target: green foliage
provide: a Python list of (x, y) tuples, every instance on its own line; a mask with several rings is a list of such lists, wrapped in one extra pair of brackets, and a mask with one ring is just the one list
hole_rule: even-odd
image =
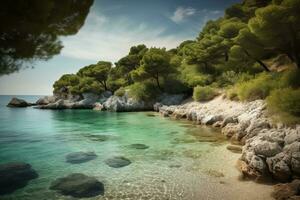
[(166, 78), (168, 76), (172, 73), (176, 71), (175, 70), (170, 63), (170, 56), (164, 47), (163, 49), (157, 48), (150, 48), (144, 55), (141, 61), (141, 66), (137, 69), (131, 73), (132, 76), (135, 81), (143, 81), (149, 79), (150, 79), (154, 80), (159, 90), (163, 89), (160, 84), (160, 79)]
[(143, 100), (145, 101), (154, 100), (160, 92), (154, 84), (150, 82), (137, 82), (139, 83), (135, 83), (129, 86), (128, 87), (128, 93), (129, 97), (131, 97), (137, 100)]
[(299, 27), (300, 21), (300, 0), (283, 0), (281, 1), (274, 1), (274, 3), (262, 8), (256, 10), (255, 15), (249, 22), (249, 27), (251, 31), (262, 43), (266, 49), (273, 49), (274, 52), (288, 55), (292, 61), (294, 61), (299, 67), (300, 63), (300, 51), (298, 50), (300, 42), (300, 36), (299, 38), (300, 31)]
[(279, 81), (280, 86), (282, 87), (286, 87), (299, 88), (300, 86), (300, 69), (293, 69), (289, 70), (288, 70), (284, 72), (283, 73), (281, 79)]
[(279, 118), (279, 120), (288, 123), (299, 123), (300, 121), (300, 89), (285, 88), (283, 89), (277, 89), (272, 91), (270, 95), (267, 99), (267, 106), (269, 111), (273, 114), (275, 118)]
[(278, 87), (278, 82), (275, 76), (269, 73), (261, 73), (254, 79), (244, 82), (238, 83), (236, 86), (236, 91), (239, 99), (245, 101), (245, 100), (250, 101), (258, 99), (264, 99), (270, 94), (271, 90), (272, 90)]
[(124, 87), (121, 87), (113, 93), (115, 94), (113, 95), (121, 97), (124, 96), (126, 91)]
[(107, 81), (109, 73), (111, 69), (112, 65), (110, 62), (100, 61), (96, 64), (90, 65), (80, 69), (77, 75), (81, 77), (89, 77), (94, 79), (94, 80), (99, 82), (102, 86), (104, 90), (108, 90), (107, 85)]
[(58, 80), (54, 83), (53, 88), (54, 86), (54, 93), (63, 92), (70, 92), (72, 89), (72, 87), (77, 86), (80, 82), (80, 77), (74, 74), (65, 74)]
[(1, 16), (0, 31), (0, 75), (12, 73), (17, 71), (22, 68), (32, 66), (32, 61), (39, 60), (47, 60), (60, 53), (63, 46), (59, 36), (66, 36), (76, 34), (84, 23), (86, 17), (93, 2), (93, 0), (80, 1), (55, 1), (51, 0), (35, 1), (10, 0), (8, 1), (2, 1), (0, 9)]
[(193, 95), (193, 99), (196, 101), (207, 101), (212, 99), (218, 94), (216, 90), (217, 89), (215, 89), (210, 86), (196, 86), (194, 89)]
[(217, 77), (217, 83), (219, 87), (225, 87), (231, 85), (233, 85), (239, 82), (243, 82), (248, 81), (254, 77), (248, 73), (237, 73), (234, 71), (226, 71), (222, 73), (221, 76)]

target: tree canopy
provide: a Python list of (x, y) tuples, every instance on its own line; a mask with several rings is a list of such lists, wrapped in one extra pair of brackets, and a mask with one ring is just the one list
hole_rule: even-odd
[(77, 0), (66, 0), (62, 1), (58, 0), (26, 0), (5, 0), (1, 1), (0, 12), (0, 75), (7, 74), (17, 71), (21, 68), (31, 64), (32, 61), (37, 60), (47, 60), (60, 53), (63, 46), (58, 37), (61, 36), (74, 35), (83, 26), (85, 19), (94, 0), (87, 0), (83, 1)]

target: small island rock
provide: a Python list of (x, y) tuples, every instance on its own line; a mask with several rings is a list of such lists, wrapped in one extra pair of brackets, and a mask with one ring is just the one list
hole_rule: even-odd
[(16, 98), (12, 98), (10, 102), (8, 103), (7, 107), (27, 107), (32, 105), (34, 104), (31, 104), (22, 99)]

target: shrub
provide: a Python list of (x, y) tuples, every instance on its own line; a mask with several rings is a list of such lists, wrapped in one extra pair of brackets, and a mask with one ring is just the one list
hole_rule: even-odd
[(236, 87), (232, 87), (228, 89), (227, 89), (226, 93), (226, 97), (231, 100), (239, 100), (238, 97), (238, 96), (237, 92)]
[(212, 99), (218, 94), (216, 90), (217, 89), (215, 89), (210, 86), (198, 86), (194, 88), (193, 97), (194, 100), (197, 101), (207, 101)]
[(129, 86), (128, 87), (129, 91), (128, 92), (129, 97), (131, 97), (137, 100), (143, 100), (145, 101), (154, 100), (158, 95), (160, 93), (156, 86), (150, 82), (137, 82), (139, 83), (135, 83)]
[(300, 89), (285, 88), (283, 89), (277, 89), (272, 91), (270, 95), (267, 99), (267, 104), (268, 110), (276, 116), (282, 121), (288, 123), (299, 123), (300, 121)]
[(237, 73), (233, 71), (225, 71), (227, 72), (223, 72), (217, 79), (218, 86), (222, 87), (226, 86), (233, 85), (239, 82), (243, 82), (251, 80), (253, 77), (253, 75), (251, 75), (248, 73)]
[(120, 97), (125, 95), (125, 91), (126, 92), (124, 87), (120, 87), (119, 89), (114, 92), (115, 97), (116, 96), (119, 96)]
[(249, 81), (238, 83), (236, 86), (236, 91), (239, 99), (242, 100), (246, 100), (250, 101), (258, 99), (264, 99), (270, 94), (271, 90), (272, 90), (278, 87), (278, 84), (275, 77), (270, 73), (260, 73), (256, 78)]
[(291, 69), (293, 70), (288, 70), (284, 72), (283, 73), (280, 79), (280, 86), (283, 87), (290, 87), (295, 88), (300, 87), (300, 69)]

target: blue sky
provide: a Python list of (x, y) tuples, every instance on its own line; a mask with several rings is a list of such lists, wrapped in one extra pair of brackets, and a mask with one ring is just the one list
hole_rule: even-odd
[(95, 63), (100, 60), (115, 62), (120, 58), (128, 53), (130, 47), (139, 44), (145, 44), (150, 46), (173, 48), (179, 45), (182, 41), (196, 37), (207, 20), (217, 18), (223, 15), (224, 9), (234, 3), (239, 2), (238, 0), (197, 0), (154, 0), (150, 1), (140, 0), (95, 0), (84, 25), (76, 35), (61, 38), (64, 47), (60, 55), (58, 55), (46, 62), (40, 61), (35, 63), (33, 69), (26, 69), (16, 73), (0, 77), (0, 94), (20, 94), (47, 95), (52, 93), (52, 85), (60, 76), (66, 73), (75, 73), (82, 67), (89, 64)]

